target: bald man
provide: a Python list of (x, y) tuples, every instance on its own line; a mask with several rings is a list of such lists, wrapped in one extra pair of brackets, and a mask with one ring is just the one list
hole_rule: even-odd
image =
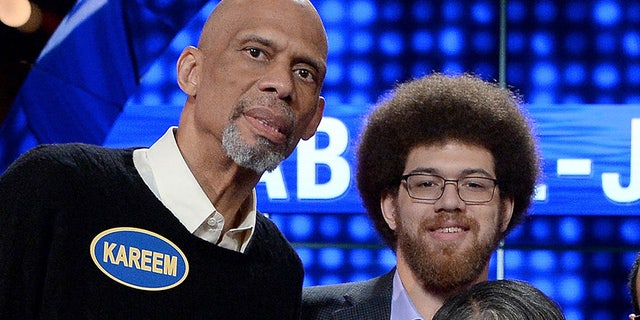
[(117, 150), (82, 144), (40, 145), (19, 158), (0, 179), (0, 318), (7, 318), (200, 319), (298, 319), (303, 273), (299, 257), (274, 224), (256, 210), (255, 186), (264, 172), (272, 170), (293, 151), (300, 139), (308, 139), (314, 134), (323, 114), (324, 100), (320, 93), (326, 71), (327, 39), (320, 17), (310, 2), (305, 0), (223, 0), (215, 9), (203, 28), (198, 46), (185, 48), (177, 62), (178, 85), (187, 96), (178, 126), (170, 128), (149, 148)]

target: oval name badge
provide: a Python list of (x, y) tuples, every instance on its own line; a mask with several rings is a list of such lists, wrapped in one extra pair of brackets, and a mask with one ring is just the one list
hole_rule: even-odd
[(90, 247), (91, 257), (98, 268), (109, 277), (119, 283), (137, 289), (155, 291), (170, 289), (177, 286), (185, 280), (188, 274), (189, 266), (185, 255), (174, 243), (162, 236), (153, 232), (143, 229), (127, 227), (120, 227), (106, 230), (97, 235), (93, 240)]

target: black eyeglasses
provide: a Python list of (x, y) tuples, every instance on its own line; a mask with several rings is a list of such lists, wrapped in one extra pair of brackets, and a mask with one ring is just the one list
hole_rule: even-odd
[(444, 192), (445, 187), (447, 183), (455, 184), (459, 198), (467, 203), (486, 203), (492, 200), (495, 188), (498, 183), (496, 179), (481, 177), (470, 176), (459, 179), (449, 179), (436, 175), (421, 173), (410, 173), (412, 174), (403, 175), (400, 179), (406, 183), (409, 196), (414, 199), (435, 201), (441, 198)]

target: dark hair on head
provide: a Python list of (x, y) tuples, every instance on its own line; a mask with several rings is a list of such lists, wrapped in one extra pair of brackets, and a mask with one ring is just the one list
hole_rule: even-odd
[(513, 92), (469, 74), (452, 76), (437, 73), (409, 81), (397, 86), (389, 99), (383, 101), (369, 116), (361, 136), (357, 152), (357, 185), (364, 205), (377, 231), (390, 248), (395, 249), (397, 237), (385, 222), (380, 207), (381, 195), (385, 190), (397, 196), (401, 178), (409, 151), (415, 146), (441, 144), (451, 141), (458, 141), (486, 148), (493, 154), (501, 198), (511, 196), (514, 200), (514, 211), (507, 232), (523, 219), (530, 204), (539, 172), (539, 159), (529, 121), (519, 106), (521, 100)]
[(640, 305), (637, 303), (640, 298), (639, 293), (637, 289), (636, 283), (638, 279), (638, 274), (640, 270), (640, 251), (637, 255), (632, 267), (631, 271), (629, 275), (629, 286), (632, 300), (633, 310), (636, 315), (640, 315)]
[(561, 320), (565, 318), (558, 305), (540, 290), (525, 282), (514, 280), (495, 280), (478, 283), (466, 291), (449, 298), (435, 314), (433, 320), (457, 319), (462, 320)]

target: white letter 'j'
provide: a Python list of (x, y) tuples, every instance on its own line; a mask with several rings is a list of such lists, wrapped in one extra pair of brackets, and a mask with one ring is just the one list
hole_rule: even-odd
[(602, 185), (605, 195), (610, 199), (617, 202), (626, 203), (637, 201), (640, 197), (640, 171), (638, 168), (638, 161), (640, 161), (640, 146), (637, 145), (640, 143), (640, 119), (633, 118), (631, 124), (631, 144), (630, 167), (630, 175), (629, 184), (626, 188), (620, 185), (620, 174), (618, 173), (607, 172), (602, 174)]

